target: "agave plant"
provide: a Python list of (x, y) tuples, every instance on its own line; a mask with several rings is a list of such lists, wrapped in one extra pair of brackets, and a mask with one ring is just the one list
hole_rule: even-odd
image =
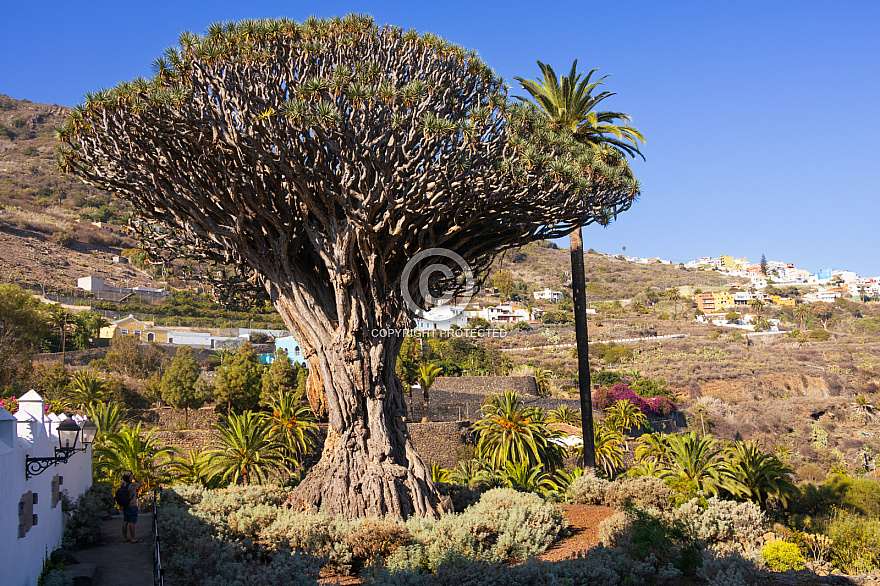
[(262, 414), (246, 411), (240, 415), (232, 414), (223, 417), (220, 423), (215, 424), (215, 448), (207, 451), (212, 463), (212, 472), (219, 474), (225, 483), (263, 484), (276, 475), (290, 472), (284, 445), (277, 440), (270, 420)]

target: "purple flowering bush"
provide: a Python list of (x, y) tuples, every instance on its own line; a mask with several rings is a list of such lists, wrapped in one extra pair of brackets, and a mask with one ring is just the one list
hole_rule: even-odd
[(629, 401), (647, 415), (653, 415), (666, 416), (679, 410), (672, 400), (664, 396), (658, 396), (645, 399), (638, 395), (623, 383), (618, 383), (611, 387), (600, 387), (593, 395), (593, 404), (595, 408), (606, 410), (619, 401)]
[[(0, 399), (0, 408), (3, 408), (11, 414), (15, 414), (19, 408), (18, 399), (14, 397)], [(54, 404), (50, 401), (46, 401), (44, 409), (46, 414), (55, 413), (57, 414), (63, 412), (63, 406)]]

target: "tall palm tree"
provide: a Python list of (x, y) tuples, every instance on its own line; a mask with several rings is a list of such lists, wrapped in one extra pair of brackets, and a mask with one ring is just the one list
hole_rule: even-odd
[(785, 506), (791, 496), (797, 493), (797, 488), (791, 480), (792, 468), (774, 455), (763, 453), (754, 441), (738, 442), (727, 450), (726, 459), (722, 466), (724, 475), (721, 486), (736, 497), (756, 503), (762, 508), (766, 507), (768, 497), (774, 496)]
[(431, 363), (419, 366), (419, 372), (418, 377), (426, 407), (426, 415), (429, 415), (429, 401), (430, 399), (429, 390), (437, 377), (442, 372), (442, 368)]
[(793, 311), (793, 317), (800, 321), (802, 331), (805, 327), (805, 323), (808, 318), (811, 314), (808, 304), (804, 303), (799, 303), (801, 304), (796, 305)]
[(677, 287), (670, 287), (666, 292), (666, 296), (669, 301), (673, 303), (673, 318), (677, 317), (677, 309), (678, 303), (682, 298), (680, 291)]
[(215, 424), (215, 448), (207, 452), (214, 467), (212, 471), (220, 475), (224, 482), (249, 484), (253, 483), (262, 484), (276, 474), (290, 473), (284, 447), (276, 438), (271, 421), (262, 414), (246, 411), (240, 415), (232, 414), (223, 417), (221, 422)]
[(154, 428), (143, 434), (142, 424), (138, 423), (134, 429), (123, 423), (120, 432), (108, 435), (103, 445), (94, 450), (96, 474), (102, 474), (107, 478), (113, 478), (127, 470), (132, 471), (137, 479), (143, 483), (148, 490), (159, 484), (164, 478), (164, 467), (170, 459), (173, 452), (170, 448), (159, 446), (153, 435), (158, 428)]
[(269, 407), (272, 411), (269, 417), (272, 427), (279, 441), (288, 452), (288, 460), (292, 468), (299, 466), (302, 462), (303, 457), (313, 450), (317, 442), (318, 427), (313, 411), (308, 407), (301, 405), (293, 393), (281, 389), (269, 400)]
[[(615, 95), (605, 90), (594, 95), (593, 91), (602, 83), (606, 76), (594, 82), (590, 81), (596, 69), (591, 70), (583, 80), (577, 70), (577, 60), (574, 60), (569, 76), (558, 78), (551, 66), (538, 61), (544, 80), (533, 81), (514, 77), (530, 95), (536, 108), (545, 115), (548, 121), (559, 130), (570, 132), (578, 140), (588, 144), (611, 147), (615, 152), (630, 156), (641, 155), (637, 145), (644, 142), (644, 137), (638, 130), (625, 124), (632, 119), (624, 113), (607, 111), (594, 111), (603, 100)], [(586, 292), (582, 232), (580, 226), (570, 233), (570, 248), (572, 268), (572, 284), (578, 357), (578, 373), (582, 420), (584, 467), (592, 469), (596, 464), (596, 451), (592, 441), (594, 437), (588, 347), (589, 339), (586, 312)]]
[(50, 306), (49, 313), (50, 326), (59, 328), (61, 340), (62, 360), (61, 359), (62, 366), (65, 362), (66, 348), (66, 326), (73, 321), (73, 317), (71, 313), (63, 308), (59, 302)]
[(675, 487), (680, 488), (682, 492), (693, 492), (716, 493), (722, 481), (720, 462), (718, 458), (721, 451), (718, 447), (717, 442), (710, 434), (701, 438), (693, 431), (686, 434), (674, 435), (667, 438), (668, 445), (669, 469), (664, 475), (664, 479), (670, 479)]

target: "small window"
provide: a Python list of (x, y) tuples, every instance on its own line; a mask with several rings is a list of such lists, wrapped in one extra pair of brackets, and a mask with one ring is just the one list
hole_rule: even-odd
[(147, 341), (151, 342), (154, 341), (155, 338), (154, 333), (151, 332), (147, 334)]
[(141, 333), (141, 331), (139, 330), (134, 330), (133, 333), (135, 335), (139, 337), (140, 337)]
[(173, 338), (169, 337), (168, 340), (168, 342), (169, 344), (173, 344)]
[(126, 329), (120, 329), (120, 334), (122, 335), (126, 335), (128, 334), (128, 330)]
[(295, 356), (299, 356), (300, 354), (300, 348), (299, 346), (295, 346), (294, 353)]

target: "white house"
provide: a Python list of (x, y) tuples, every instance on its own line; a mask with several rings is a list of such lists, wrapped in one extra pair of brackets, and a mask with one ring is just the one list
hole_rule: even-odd
[(537, 291), (533, 292), (533, 295), (536, 300), (548, 300), (554, 303), (558, 302), (563, 298), (563, 293), (561, 292), (551, 290), (548, 288), (546, 288), (542, 291)]
[(517, 323), (523, 321), (531, 321), (533, 318), (528, 309), (522, 308), (514, 308), (509, 305), (499, 305), (485, 308), (481, 314), (482, 318), (489, 322)]
[(463, 307), (447, 305), (442, 305), (433, 308), (423, 317), (415, 317), (416, 329), (423, 331), (438, 330), (448, 330), (457, 327), (466, 328), (468, 324), (468, 315)]
[(54, 448), (59, 446), (56, 428), (67, 416), (45, 415), (45, 402), (36, 392), (30, 391), (19, 399), (19, 411), (13, 415), (0, 408), (0, 519), (0, 564), (3, 573), (0, 583), (18, 586), (36, 586), (44, 561), (48, 554), (60, 546), (66, 515), (61, 506), (61, 493), (65, 491), (70, 499), (74, 500), (92, 485), (91, 448), (73, 454), (66, 463), (51, 464), (37, 474), (26, 475), (27, 458), (43, 458), (55, 456)]

